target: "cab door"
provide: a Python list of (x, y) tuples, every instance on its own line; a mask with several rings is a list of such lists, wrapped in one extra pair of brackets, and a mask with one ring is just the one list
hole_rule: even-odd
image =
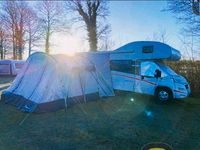
[(155, 74), (156, 70), (160, 70), (159, 66), (154, 62), (150, 61), (144, 61), (146, 62), (141, 62), (141, 80), (140, 84), (142, 93), (152, 95), (154, 95), (154, 92), (158, 82), (158, 78), (155, 77)]

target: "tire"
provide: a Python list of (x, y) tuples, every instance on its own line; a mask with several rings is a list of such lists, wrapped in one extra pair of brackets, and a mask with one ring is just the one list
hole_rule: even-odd
[(155, 95), (157, 100), (158, 100), (162, 102), (166, 102), (172, 99), (173, 98), (171, 90), (167, 88), (159, 88), (158, 90), (157, 88)]

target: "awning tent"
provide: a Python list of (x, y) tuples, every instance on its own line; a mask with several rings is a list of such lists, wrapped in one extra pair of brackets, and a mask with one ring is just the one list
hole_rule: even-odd
[(7, 90), (2, 93), (2, 98), (6, 103), (10, 103), (15, 105), (19, 109), (23, 111), (30, 112), (44, 112), (51, 111), (66, 107), (74, 102), (78, 102), (81, 100), (85, 101), (90, 100), (91, 97), (98, 96), (100, 97), (105, 96), (114, 96), (112, 85), (111, 76), (109, 66), (109, 54), (98, 54), (93, 53), (87, 54), (80, 54), (74, 57), (70, 57), (65, 55), (48, 55), (44, 53), (39, 52), (33, 54), (29, 57), (20, 73), (19, 73), (11, 86)]

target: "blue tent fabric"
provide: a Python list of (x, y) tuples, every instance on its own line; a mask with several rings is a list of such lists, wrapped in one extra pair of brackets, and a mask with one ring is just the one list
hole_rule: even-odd
[(106, 96), (114, 96), (114, 91), (113, 91), (111, 75), (109, 65), (109, 54), (91, 54), (87, 53), (80, 55), (76, 55), (75, 57), (71, 57), (64, 55), (48, 55), (44, 53), (38, 52), (31, 55), (27, 60), (21, 72), (17, 76), (13, 83), (7, 90), (2, 93), (2, 99), (7, 103), (15, 105), (19, 110), (27, 112), (44, 112), (56, 110), (60, 108), (63, 108), (75, 102), (79, 102), (83, 100), (87, 102), (90, 98)]

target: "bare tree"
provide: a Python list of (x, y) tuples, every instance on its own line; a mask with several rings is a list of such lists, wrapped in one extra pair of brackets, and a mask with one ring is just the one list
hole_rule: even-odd
[(13, 2), (11, 2), (5, 1), (7, 2), (2, 3), (4, 2), (1, 2), (1, 20), (4, 21), (5, 26), (10, 35), (12, 40), (13, 54), (13, 59), (16, 59), (16, 51), (15, 46), (16, 48), (15, 44), (16, 46), (15, 37), (15, 29), (16, 17), (15, 13), (16, 7)]
[(0, 17), (0, 55), (1, 59), (6, 59), (6, 56), (11, 52), (9, 51), (13, 48), (9, 45), (11, 44), (11, 41), (8, 30), (7, 29), (5, 26), (5, 23), (3, 19), (2, 21)]
[(169, 11), (173, 13), (179, 22), (184, 24), (185, 25), (184, 30), (190, 34), (191, 34), (192, 31), (193, 36), (200, 38), (200, 16), (195, 14), (194, 11), (194, 0), (175, 0), (171, 1), (169, 0), (167, 8), (166, 7), (165, 11)]
[(73, 18), (73, 22), (83, 22), (84, 24), (84, 26), (83, 26), (87, 31), (87, 35), (89, 43), (90, 49), (90, 51), (97, 51), (98, 40), (103, 37), (105, 33), (106, 33), (110, 30), (110, 26), (107, 24), (105, 24), (105, 20), (109, 13), (107, 5), (107, 2), (103, 0), (87, 0), (83, 1), (77, 0), (67, 1), (67, 10), (69, 10), (76, 13), (77, 14), (75, 18)]
[(165, 29), (164, 30), (160, 30), (158, 33), (159, 35), (159, 40), (160, 38), (159, 42), (160, 41), (163, 43), (167, 43), (167, 33)]
[(99, 42), (99, 50), (107, 50), (105, 51), (112, 50), (113, 49), (115, 45), (114, 41), (110, 38), (110, 34), (108, 33), (106, 34), (105, 35), (102, 39), (101, 37), (101, 40)]
[(18, 49), (18, 55), (19, 59), (22, 59), (23, 57), (23, 52), (25, 44), (25, 38), (24, 40), (25, 32), (25, 26), (28, 13), (27, 13), (29, 8), (28, 7), (27, 3), (21, 2), (20, 1), (17, 5), (17, 10), (18, 16), (15, 29), (16, 44)]
[(0, 22), (0, 57), (1, 59), (5, 59), (6, 52), (6, 48), (7, 44), (8, 36), (6, 32), (5, 25), (4, 27), (4, 23), (1, 19)]
[(62, 30), (63, 26), (63, 20), (62, 13), (63, 15), (62, 6), (62, 2), (48, 0), (44, 0), (46, 1), (39, 2), (40, 7), (39, 8), (39, 13), (38, 13), (40, 18), (41, 24), (43, 30), (45, 42), (45, 51), (46, 53), (50, 53), (50, 39), (53, 33), (54, 32)]
[(152, 37), (148, 37), (145, 39), (150, 40), (159, 41), (163, 43), (167, 43), (168, 42), (167, 33), (165, 29), (161, 29), (159, 30), (155, 32), (154, 31)]
[[(200, 16), (196, 14), (198, 14), (200, 10), (197, 10), (195, 6), (197, 3), (199, 7), (199, 3), (198, 0), (175, 0), (173, 1), (168, 1), (168, 5), (166, 9), (165, 10), (172, 12), (175, 16), (178, 21), (184, 25), (183, 29), (181, 34), (183, 34), (188, 38), (183, 41), (187, 41), (187, 45), (186, 42), (182, 43), (186, 45), (187, 47), (187, 51), (190, 50), (192, 59), (194, 62), (194, 56), (195, 56), (194, 52), (197, 52), (193, 49), (195, 49), (195, 46), (198, 45), (200, 37)], [(199, 53), (198, 51), (197, 53)], [(197, 44), (196, 43), (197, 41)]]
[(34, 9), (30, 8), (27, 12), (28, 13), (26, 28), (27, 35), (26, 36), (26, 42), (28, 42), (28, 51), (29, 57), (32, 51), (32, 49), (34, 46), (38, 46), (37, 43), (40, 39), (41, 41), (41, 35), (42, 33), (40, 24), (39, 19), (37, 15), (37, 14)]
[(28, 2), (22, 1), (4, 1), (2, 5), (1, 18), (4, 22), (10, 36), (12, 40), (13, 54), (13, 59), (22, 59), (23, 57), (23, 52), (25, 44), (25, 40), (26, 26), (29, 15), (29, 13), (28, 13), (30, 8), (27, 3)]

